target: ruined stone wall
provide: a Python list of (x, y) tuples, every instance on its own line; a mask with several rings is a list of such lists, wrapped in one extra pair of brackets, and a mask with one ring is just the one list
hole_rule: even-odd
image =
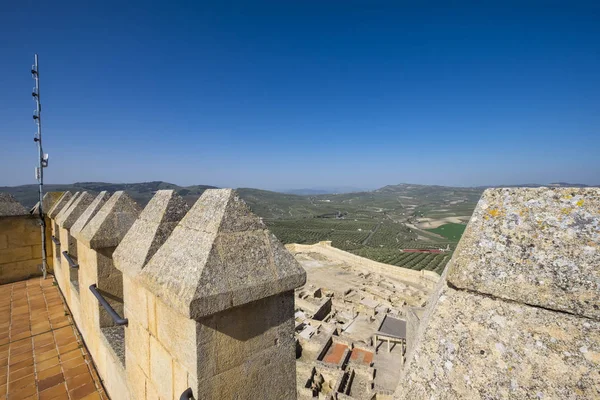
[(330, 241), (323, 241), (312, 245), (294, 244), (285, 245), (292, 252), (313, 252), (323, 254), (324, 256), (346, 262), (349, 264), (368, 269), (373, 272), (383, 274), (390, 274), (411, 283), (422, 285), (431, 289), (435, 287), (440, 278), (438, 274), (432, 271), (417, 271), (406, 268), (394, 266), (378, 262), (332, 247)]
[[(41, 276), (42, 254), (42, 242), (39, 217), (31, 214), (11, 196), (0, 192), (0, 284), (24, 280), (34, 276)], [(51, 229), (49, 225), (49, 219), (46, 219), (46, 246), (48, 267), (51, 272), (53, 263), (51, 240)]]
[(600, 189), (595, 188), (490, 189), (485, 191), (428, 307), (418, 329), (418, 340), (407, 356), (407, 362), (395, 394), (396, 399), (436, 398), (441, 399), (600, 399)]
[[(159, 191), (142, 211), (123, 191), (110, 195), (103, 192), (94, 198), (86, 193), (66, 194), (59, 209), (52, 210), (52, 230), (60, 240), (56, 250), (61, 256), (56, 264), (56, 279), (88, 348), (108, 393), (112, 399), (178, 399), (188, 388), (196, 399), (290, 399), (296, 396), (293, 290), (305, 283), (305, 272), (293, 258), (232, 190), (206, 190), (191, 210), (174, 191)], [(118, 315), (114, 317), (103, 307), (95, 293), (105, 299)]]

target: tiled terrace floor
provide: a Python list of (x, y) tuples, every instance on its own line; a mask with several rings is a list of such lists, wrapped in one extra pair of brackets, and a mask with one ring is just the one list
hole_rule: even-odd
[(74, 325), (53, 278), (49, 276), (46, 280), (36, 278), (0, 286), (0, 398), (15, 399), (65, 399), (76, 400), (107, 399), (89, 355), (83, 346), (79, 333)]

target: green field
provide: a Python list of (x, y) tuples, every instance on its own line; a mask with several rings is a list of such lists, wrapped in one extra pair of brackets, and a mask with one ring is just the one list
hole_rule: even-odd
[(448, 223), (433, 229), (428, 229), (428, 231), (435, 233), (444, 237), (452, 241), (459, 241), (467, 225), (452, 223)]

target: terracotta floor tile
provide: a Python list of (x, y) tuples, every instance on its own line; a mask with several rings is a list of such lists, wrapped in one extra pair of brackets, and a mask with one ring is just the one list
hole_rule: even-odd
[(34, 367), (35, 366), (32, 365), (25, 367), (18, 370), (14, 370), (13, 372), (12, 368), (9, 375), (9, 382), (11, 382), (32, 374), (36, 371), (34, 371)]
[(59, 360), (58, 357), (55, 357), (45, 360), (40, 363), (36, 364), (36, 371), (42, 371), (49, 368), (59, 364)]
[(35, 378), (33, 374), (29, 375), (8, 383), (8, 387), (9, 393), (16, 391), (24, 387), (30, 385), (34, 385), (35, 387)]
[(10, 343), (9, 348), (11, 352), (17, 349), (25, 347), (30, 349), (32, 348), (32, 344), (31, 339), (24, 339), (17, 341), (12, 341), (14, 342)]
[(83, 398), (82, 400), (101, 400), (102, 398), (99, 392), (93, 392), (93, 393)]
[(66, 345), (76, 342), (77, 342), (77, 338), (74, 336), (69, 336), (71, 337), (66, 337), (58, 338), (56, 341), (58, 347)]
[(66, 326), (69, 326), (71, 323), (69, 319), (68, 318), (64, 318), (59, 321), (56, 322), (52, 321), (51, 324), (54, 329), (59, 328)]
[(39, 354), (39, 356), (36, 355), (36, 362), (41, 362), (51, 358), (54, 357), (58, 356), (58, 352), (56, 348), (52, 349), (52, 350)]
[(61, 383), (66, 382), (62, 373), (58, 374), (54, 375), (44, 379), (37, 382), (38, 386), (38, 391), (42, 391), (57, 385)]
[(0, 399), (9, 399), (30, 400), (37, 399), (94, 400), (107, 398), (101, 389), (97, 392), (95, 378), (97, 374), (93, 366), (86, 363), (86, 353), (82, 347), (81, 340), (59, 290), (53, 279), (32, 278), (28, 280), (4, 285), (0, 285)]
[(64, 354), (61, 354), (60, 357), (61, 362), (64, 362), (76, 358), (80, 356), (84, 356), (80, 348), (77, 349)]
[(33, 355), (31, 351), (27, 351), (17, 355), (11, 355), (9, 359), (9, 365), (11, 366), (16, 364), (22, 361), (29, 359), (33, 357)]
[(23, 346), (15, 348), (12, 348), (10, 352), (10, 356), (12, 357), (25, 353), (33, 353), (33, 347), (30, 343), (30, 345)]
[(34, 352), (36, 356), (37, 357), (49, 351), (57, 349), (56, 344), (53, 342), (50, 343), (40, 347), (36, 347)]
[(42, 371), (37, 371), (37, 380), (42, 380), (55, 375), (62, 373), (62, 369), (60, 365), (57, 365), (46, 369)]
[(58, 398), (60, 398), (60, 396), (66, 396), (67, 392), (66, 388), (64, 384), (59, 384), (55, 386), (54, 386), (43, 391), (39, 392), (39, 399), (42, 400), (48, 400)]
[(11, 369), (17, 370), (34, 364), (34, 361), (32, 356), (31, 358), (21, 361), (9, 367)]
[(69, 379), (66, 382), (68, 391), (69, 390), (70, 391), (75, 389), (86, 384), (93, 384), (94, 382), (88, 370), (87, 372), (78, 375), (74, 377)]
[(69, 360), (62, 362), (62, 367), (64, 371), (67, 371), (80, 365), (84, 363), (85, 363), (85, 361), (82, 355), (73, 358)]
[(59, 346), (58, 349), (59, 354), (64, 354), (80, 348), (80, 343), (79, 343), (76, 341), (72, 342), (71, 342), (65, 345)]
[(71, 400), (80, 400), (96, 391), (95, 385), (93, 383), (89, 383), (85, 385), (78, 387), (78, 388), (71, 391), (69, 393)]
[(90, 371), (87, 364), (82, 364), (78, 366), (69, 370), (64, 371), (65, 378), (68, 380), (76, 376)]
[(33, 385), (29, 385), (14, 391), (12, 389), (8, 388), (8, 394), (7, 398), (10, 400), (21, 400), (30, 396), (34, 395), (38, 391), (34, 383)]

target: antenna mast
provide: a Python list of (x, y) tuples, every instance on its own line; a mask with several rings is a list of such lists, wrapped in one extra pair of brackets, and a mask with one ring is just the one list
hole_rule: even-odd
[(34, 110), (33, 118), (37, 125), (37, 132), (33, 142), (37, 142), (38, 152), (38, 165), (35, 170), (36, 172), (36, 178), (39, 184), (39, 203), (38, 210), (40, 221), (42, 245), (42, 268), (43, 278), (46, 279), (47, 273), (46, 237), (45, 233), (46, 225), (43, 210), (43, 169), (48, 166), (48, 155), (43, 153), (42, 140), (41, 110), (40, 89), (39, 75), (38, 54), (35, 54), (34, 59), (34, 64), (31, 70), (32, 76), (35, 81), (35, 87), (32, 92), (32, 96), (36, 102), (36, 110)]

